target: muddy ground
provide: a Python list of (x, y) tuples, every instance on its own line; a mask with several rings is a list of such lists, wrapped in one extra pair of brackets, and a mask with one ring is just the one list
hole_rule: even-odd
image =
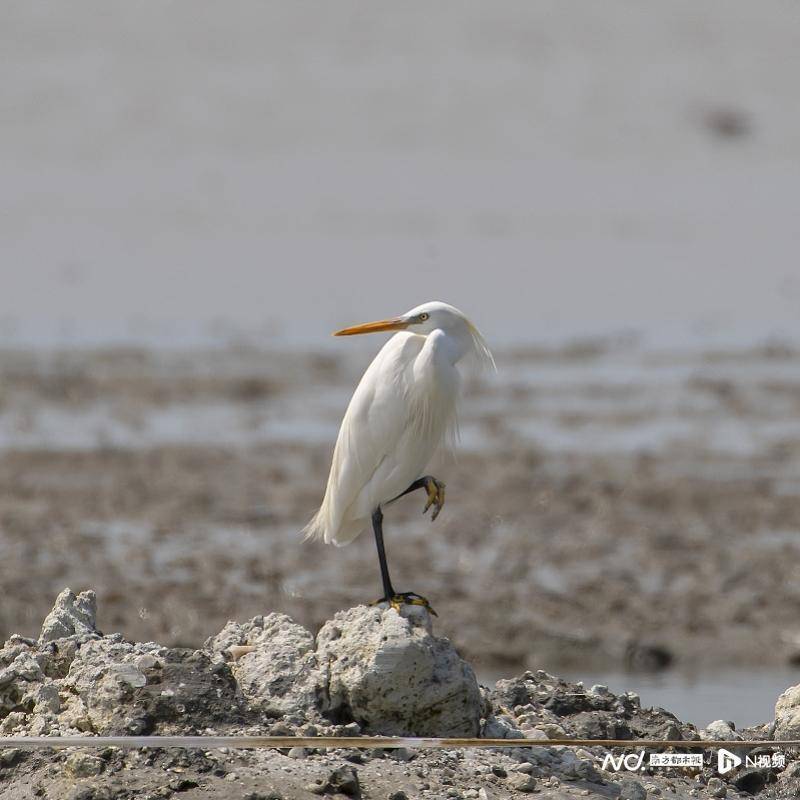
[[(421, 516), (423, 498), (409, 496), (386, 513), (386, 538), (395, 584), (428, 596), (440, 615), (439, 628), (478, 669), (503, 671), (679, 664), (710, 666), (786, 665), (800, 661), (800, 424), (800, 353), (779, 343), (728, 351), (654, 352), (621, 339), (499, 352), (497, 372), (467, 379), (460, 455), (433, 471), (448, 484), (448, 504), (435, 524)], [(320, 500), (336, 429), (350, 392), (378, 342), (374, 339), (359, 350), (285, 353), (242, 346), (179, 352), (120, 349), (65, 352), (6, 351), (0, 355), (0, 640), (13, 632), (33, 635), (59, 589), (94, 587), (100, 599), (100, 627), (140, 640), (195, 647), (227, 621), (282, 610), (314, 631), (337, 610), (374, 598), (380, 593), (375, 546), (368, 535), (342, 550), (302, 542), (299, 531)]]

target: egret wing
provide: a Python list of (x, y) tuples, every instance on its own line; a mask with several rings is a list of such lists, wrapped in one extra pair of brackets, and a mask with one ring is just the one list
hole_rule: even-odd
[(306, 528), (307, 536), (342, 544), (356, 537), (368, 521), (371, 510), (358, 507), (362, 493), (385, 460), (393, 457), (404, 434), (414, 422), (408, 398), (414, 360), (424, 344), (424, 337), (404, 332), (393, 336), (377, 355), (364, 374), (351, 399), (341, 425), (334, 452), (325, 497), (319, 511)]

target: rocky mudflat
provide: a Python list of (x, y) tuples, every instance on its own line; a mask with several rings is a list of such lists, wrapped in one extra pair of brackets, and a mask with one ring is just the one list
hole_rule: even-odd
[[(800, 584), (796, 567), (800, 550), (800, 351), (776, 344), (728, 350), (654, 351), (626, 341), (591, 340), (554, 347), (497, 349), (498, 373), (467, 378), (458, 458), (431, 469), (448, 483), (448, 502), (435, 524), (422, 517), (420, 498), (406, 497), (386, 512), (386, 545), (397, 586), (428, 596), (440, 615), (438, 626), (482, 675), (504, 675), (542, 667), (555, 673), (677, 666), (684, 671), (800, 665)], [(100, 626), (132, 638), (195, 648), (230, 619), (250, 619), (266, 608), (285, 613), (310, 630), (318, 630), (339, 609), (371, 601), (381, 592), (374, 543), (368, 534), (341, 550), (302, 541), (300, 531), (321, 500), (336, 431), (354, 385), (374, 352), (375, 342), (365, 342), (363, 352), (317, 352), (232, 346), (211, 350), (158, 351), (138, 348), (50, 351), (0, 351), (0, 622), (0, 639), (17, 632), (34, 637), (54, 595), (65, 585), (95, 589), (101, 597)]]
[[(360, 606), (335, 614), (315, 635), (280, 612), (229, 623), (197, 649), (129, 641), (119, 634), (104, 635), (98, 630), (95, 592), (62, 591), (36, 639), (13, 635), (0, 651), (0, 736), (86, 737), (122, 735), (430, 736), (526, 739), (525, 745), (510, 748), (429, 750), (408, 748), (323, 749), (306, 746), (278, 749), (183, 749), (98, 747), (27, 750), (0, 742), (0, 796), (10, 799), (126, 800), (169, 797), (292, 800), (328, 796), (342, 798), (466, 798), (478, 800), (538, 795), (544, 798), (596, 797), (623, 800), (654, 798), (790, 798), (800, 794), (800, 763), (796, 749), (782, 748), (781, 741), (800, 738), (800, 685), (789, 689), (778, 699), (774, 721), (739, 731), (731, 721), (715, 720), (703, 731), (660, 708), (644, 708), (635, 693), (615, 694), (603, 686), (568, 682), (540, 670), (483, 687), (447, 638), (435, 635), (431, 616), (424, 609)], [(635, 739), (696, 740), (702, 737), (728, 741), (733, 753), (785, 757), (785, 764), (742, 767), (720, 776), (716, 769), (716, 753), (706, 750), (703, 768), (668, 768), (616, 769), (606, 756), (642, 752)], [(630, 750), (548, 745), (548, 739), (631, 739)], [(774, 740), (774, 746), (746, 752), (736, 745), (744, 740)]]

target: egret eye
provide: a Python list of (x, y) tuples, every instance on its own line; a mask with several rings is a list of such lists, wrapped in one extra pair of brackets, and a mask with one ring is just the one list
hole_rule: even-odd
[(420, 322), (424, 322), (424, 321), (428, 320), (430, 315), (424, 312), (420, 314), (418, 318)]

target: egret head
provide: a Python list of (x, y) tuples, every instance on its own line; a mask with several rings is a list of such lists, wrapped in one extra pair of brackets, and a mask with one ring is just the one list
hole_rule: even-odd
[(404, 330), (424, 336), (428, 335), (436, 331), (441, 331), (453, 341), (462, 355), (473, 355), (481, 366), (495, 367), (492, 355), (479, 331), (459, 309), (441, 301), (430, 301), (414, 308), (402, 315), (395, 317), (345, 328), (335, 332), (333, 336), (345, 336), (384, 331), (399, 331)]

